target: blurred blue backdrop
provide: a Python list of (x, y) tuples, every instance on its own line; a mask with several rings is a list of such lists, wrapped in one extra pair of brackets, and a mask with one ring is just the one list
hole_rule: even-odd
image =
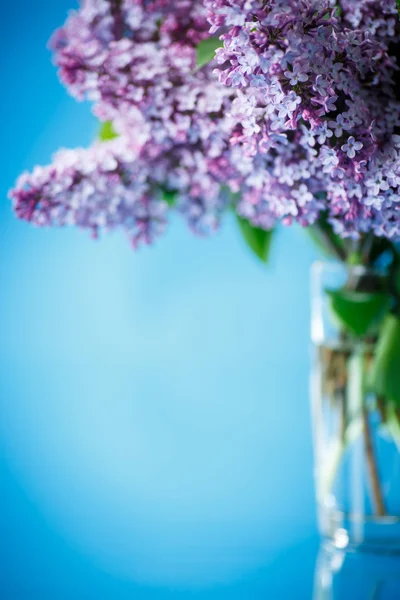
[(312, 455), (308, 403), (309, 267), (315, 256), (305, 234), (298, 228), (282, 230), (276, 237), (270, 264), (266, 269), (247, 252), (232, 220), (227, 218), (219, 234), (208, 240), (194, 238), (179, 220), (172, 223), (166, 236), (153, 248), (134, 253), (122, 235), (114, 234), (95, 242), (78, 230), (39, 230), (14, 219), (6, 194), (21, 170), (49, 162), (53, 152), (61, 146), (88, 145), (97, 129), (88, 104), (77, 104), (60, 85), (45, 44), (54, 28), (62, 24), (74, 0), (16, 0), (4, 4), (0, 38), (3, 84), (1, 107), (3, 136), (0, 178), (0, 350), (1, 538), (1, 599), (52, 599), (265, 598), (311, 598), (316, 541), (312, 479)]

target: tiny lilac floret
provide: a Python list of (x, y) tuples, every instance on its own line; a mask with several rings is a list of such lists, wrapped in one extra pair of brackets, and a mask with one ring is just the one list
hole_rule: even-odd
[(360, 142), (355, 140), (354, 136), (350, 136), (347, 141), (347, 143), (341, 146), (341, 150), (346, 153), (349, 158), (354, 158), (357, 152), (358, 152), (363, 148), (363, 144)]

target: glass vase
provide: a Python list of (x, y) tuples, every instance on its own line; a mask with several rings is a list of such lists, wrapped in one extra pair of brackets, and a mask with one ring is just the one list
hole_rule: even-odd
[[(351, 548), (370, 551), (400, 552), (400, 409), (391, 399), (377, 392), (374, 382), (380, 379), (378, 358), (380, 339), (391, 334), (390, 328), (399, 328), (400, 321), (392, 317), (387, 307), (379, 306), (379, 301), (390, 282), (384, 270), (378, 272), (365, 267), (319, 262), (312, 267), (312, 337), (314, 348), (314, 361), (311, 380), (311, 389), (315, 466), (315, 483), (320, 533), (340, 549)], [(400, 365), (392, 361), (392, 378), (400, 378)]]
[(399, 559), (397, 555), (391, 556), (357, 552), (348, 552), (344, 550), (339, 550), (330, 545), (321, 545), (315, 569), (314, 588), (313, 600), (395, 600), (400, 598), (400, 578)]

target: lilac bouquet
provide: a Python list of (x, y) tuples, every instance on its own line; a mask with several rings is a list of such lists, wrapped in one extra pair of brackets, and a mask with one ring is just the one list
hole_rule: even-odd
[[(234, 210), (244, 239), (257, 256), (266, 262), (273, 230), (279, 225), (298, 223), (307, 229), (324, 252), (348, 267), (347, 279), (336, 289), (326, 289), (331, 312), (339, 330), (341, 345), (338, 355), (324, 350), (323, 361), (330, 378), (348, 380), (348, 347), (363, 342), (374, 347), (368, 385), (379, 400), (381, 420), (400, 439), (400, 252), (397, 245), (400, 239), (400, 24), (396, 0), (82, 0), (80, 9), (70, 13), (65, 25), (54, 34), (50, 44), (61, 80), (75, 99), (89, 100), (101, 124), (99, 139), (89, 148), (58, 151), (51, 165), (23, 174), (10, 194), (17, 216), (39, 226), (77, 225), (97, 236), (101, 230), (123, 228), (134, 246), (153, 243), (166, 229), (171, 212), (179, 212), (196, 234), (208, 235), (218, 228), (225, 212)], [(332, 370), (337, 357), (344, 357), (343, 367)], [(375, 472), (373, 485), (380, 487)]]
[(84, 0), (79, 11), (71, 13), (64, 27), (57, 31), (50, 42), (62, 81), (74, 98), (91, 100), (94, 112), (104, 124), (105, 143), (97, 142), (89, 149), (58, 153), (51, 166), (23, 175), (11, 193), (17, 215), (38, 225), (76, 224), (97, 234), (100, 229), (122, 226), (135, 244), (152, 242), (166, 226), (169, 210), (178, 210), (197, 233), (208, 233), (216, 229), (225, 210), (231, 206), (248, 228), (269, 232), (279, 221), (287, 225), (294, 221), (330, 236), (329, 247), (343, 259), (352, 239), (360, 246), (372, 236), (389, 242), (400, 237), (400, 135), (400, 104), (396, 96), (397, 67), (395, 49), (399, 37), (398, 16), (394, 0), (333, 2), (328, 0), (279, 1), (165, 0)]

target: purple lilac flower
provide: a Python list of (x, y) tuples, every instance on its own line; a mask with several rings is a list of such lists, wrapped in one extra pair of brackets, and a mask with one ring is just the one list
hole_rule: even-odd
[(153, 178), (156, 173), (151, 170), (151, 163), (141, 161), (126, 139), (122, 137), (106, 143), (97, 143), (89, 149), (61, 150), (54, 158), (52, 165), (45, 167), (36, 167), (32, 173), (24, 173), (19, 179), (15, 189), (10, 193), (16, 213), (19, 217), (40, 226), (57, 226), (74, 225), (90, 230), (96, 238), (101, 229), (109, 230), (119, 228), (125, 231), (135, 247), (141, 243), (150, 243), (165, 230), (167, 205), (160, 197)]
[[(233, 97), (232, 92), (219, 83), (211, 65), (196, 69), (196, 45), (209, 36), (205, 10), (200, 0), (83, 0), (80, 9), (71, 13), (64, 27), (57, 31), (51, 42), (61, 79), (75, 98), (94, 101), (94, 112), (102, 120), (111, 120), (117, 132), (123, 135), (125, 147), (137, 149), (138, 162), (143, 170), (143, 180), (148, 182), (151, 193), (157, 193), (157, 185), (177, 193), (176, 207), (187, 219), (191, 228), (198, 233), (207, 233), (217, 227), (222, 211), (229, 200), (225, 190), (226, 182), (234, 189), (240, 187), (239, 177), (230, 159), (229, 141), (235, 122), (228, 116)], [(43, 204), (39, 203), (33, 219), (38, 220)], [(248, 128), (249, 136), (259, 127), (254, 122), (254, 129)], [(53, 172), (48, 168), (44, 171), (50, 178)], [(20, 217), (29, 215), (18, 209)], [(158, 173), (156, 182), (153, 172)]]
[[(209, 36), (205, 12), (200, 0), (85, 0), (79, 11), (72, 12), (65, 25), (53, 37), (51, 44), (55, 52), (54, 59), (59, 68), (60, 77), (70, 93), (79, 99), (86, 98), (94, 102), (94, 112), (102, 120), (112, 120), (118, 130), (140, 131), (143, 141), (153, 140), (165, 146), (178, 137), (181, 143), (192, 143), (208, 138), (212, 125), (216, 131), (219, 126), (209, 115), (224, 114), (224, 101), (233, 94), (216, 84), (216, 78), (210, 76), (210, 66), (196, 71), (196, 45)], [(209, 150), (205, 146), (204, 155)]]
[(357, 0), (357, 3), (353, 0), (341, 0), (341, 5), (343, 9), (343, 17), (347, 25), (356, 30), (365, 30), (370, 32), (374, 37), (378, 37), (386, 39), (390, 38), (393, 41), (398, 41), (399, 31), (396, 27), (398, 20), (398, 12), (395, 1), (390, 0)]
[[(96, 144), (88, 150), (65, 151), (56, 156), (53, 165), (22, 176), (12, 194), (17, 215), (41, 225), (72, 223), (93, 230), (120, 227), (126, 230), (134, 243), (151, 242), (164, 228), (167, 207), (160, 196), (161, 187), (176, 192), (176, 206), (196, 233), (213, 231), (229, 201), (226, 188), (237, 194), (237, 212), (259, 227), (270, 228), (279, 220), (288, 225), (295, 220), (305, 226), (315, 223), (323, 211), (339, 235), (355, 237), (370, 231), (382, 236), (400, 237), (400, 141), (400, 104), (397, 100), (393, 75), (397, 67), (389, 47), (400, 39), (394, 0), (342, 0), (340, 14), (330, 0), (119, 0), (83, 0), (80, 9), (71, 13), (64, 27), (54, 35), (52, 45), (62, 81), (76, 98), (91, 100), (95, 114), (102, 120), (111, 120), (121, 137), (103, 146)], [(196, 62), (196, 46), (211, 34), (222, 36), (223, 48), (217, 49), (216, 60), (198, 69)]]
[(349, 158), (351, 158), (351, 159), (355, 157), (357, 152), (358, 152), (362, 149), (363, 145), (361, 142), (355, 140), (354, 136), (349, 136), (348, 140), (347, 140), (346, 144), (345, 144), (341, 146), (341, 150), (346, 153)]
[[(246, 108), (242, 109), (242, 135), (234, 139), (251, 158), (253, 166), (259, 163), (258, 149), (264, 147), (271, 134), (287, 134), (289, 142), (296, 150), (281, 152), (275, 148), (269, 158), (270, 167), (265, 169), (265, 198), (260, 194), (260, 206), (271, 206), (285, 221), (285, 201), (289, 197), (294, 199), (298, 210), (296, 215), (289, 201), (287, 205), (289, 221), (294, 215), (302, 224), (311, 224), (320, 210), (328, 211), (330, 220), (340, 235), (353, 237), (371, 230), (377, 235), (400, 236), (400, 224), (397, 203), (392, 200), (398, 193), (397, 175), (400, 171), (400, 160), (393, 136), (398, 134), (400, 126), (400, 104), (396, 98), (393, 75), (397, 67), (389, 45), (400, 40), (395, 1), (362, 0), (358, 2), (343, 0), (340, 12), (329, 0), (268, 0), (205, 0), (212, 33), (221, 35), (225, 47), (218, 50), (218, 73), (221, 83), (230, 87), (230, 73), (234, 71), (241, 80), (243, 105), (253, 96), (257, 100), (248, 118), (259, 119), (260, 131), (246, 129)], [(307, 185), (311, 193), (326, 192), (326, 200), (299, 204), (297, 181), (291, 174), (291, 157), (295, 155), (308, 166), (301, 178), (301, 185)], [(285, 199), (278, 191), (272, 196), (279, 182), (289, 187)], [(247, 61), (249, 53), (258, 55), (258, 60)], [(237, 18), (238, 11), (242, 17), (239, 24)], [(257, 78), (256, 89), (251, 83)], [(360, 193), (354, 194), (355, 184)], [(276, 179), (272, 186), (271, 174)]]

